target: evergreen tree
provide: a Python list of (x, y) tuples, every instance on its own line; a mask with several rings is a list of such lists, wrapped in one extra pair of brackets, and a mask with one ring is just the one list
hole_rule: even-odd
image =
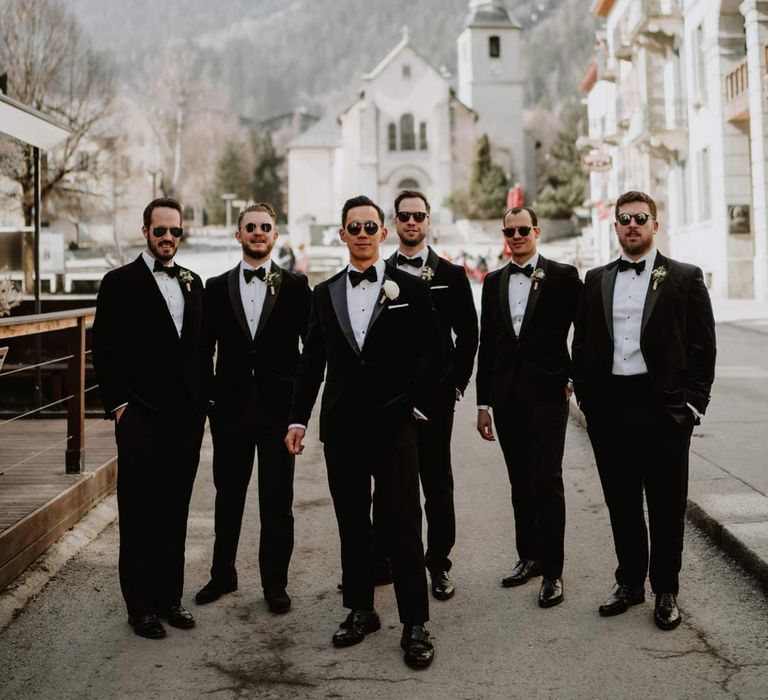
[(558, 134), (550, 151), (544, 176), (544, 184), (533, 206), (539, 217), (558, 219), (570, 218), (575, 208), (581, 206), (585, 198), (587, 178), (581, 167), (581, 158), (576, 146), (576, 140), (578, 136), (578, 124), (583, 115), (580, 110), (573, 110), (566, 118), (568, 126)]
[(253, 175), (251, 187), (251, 197), (254, 201), (267, 202), (273, 205), (278, 221), (284, 222), (283, 196), (284, 186), (278, 170), (284, 159), (278, 156), (275, 150), (270, 133), (262, 130), (253, 130), (251, 138), (253, 157)]
[(211, 224), (224, 224), (226, 220), (226, 204), (221, 195), (227, 193), (234, 193), (238, 199), (248, 199), (250, 192), (250, 177), (244, 165), (244, 160), (242, 156), (243, 146), (235, 141), (231, 140), (226, 142), (217, 162), (213, 187), (209, 190), (206, 200), (206, 210), (207, 222)]
[(509, 186), (509, 182), (502, 168), (491, 160), (491, 147), (487, 135), (483, 135), (478, 141), (474, 159), (472, 165), (468, 191), (458, 191), (453, 193), (446, 202), (447, 206), (451, 208), (455, 215), (477, 219), (491, 219), (499, 217), (503, 214)]

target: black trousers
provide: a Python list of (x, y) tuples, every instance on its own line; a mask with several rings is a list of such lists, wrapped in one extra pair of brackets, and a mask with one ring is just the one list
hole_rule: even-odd
[[(693, 422), (692, 414), (682, 423), (676, 422), (654, 394), (648, 375), (638, 375), (630, 377), (612, 377), (606, 397), (597, 405), (589, 405), (587, 416), (588, 429), (610, 518), (618, 564), (616, 579), (619, 584), (642, 586), (650, 569), (650, 583), (656, 593), (677, 593), (679, 589), (679, 572), (681, 568), (688, 479), (688, 461)], [(647, 503), (650, 538), (650, 551), (643, 505), (643, 492)]]
[(247, 492), (253, 469), (254, 457), (258, 456), (258, 490), (260, 521), (259, 562), (262, 589), (273, 591), (286, 588), (289, 565), (294, 545), (293, 488), (295, 457), (289, 454), (284, 443), (286, 424), (276, 424), (265, 416), (259, 400), (254, 395), (241, 412), (234, 416), (215, 414), (211, 416), (211, 431), (213, 442), (213, 477), (216, 490), (215, 513), (215, 538), (211, 577), (218, 585), (238, 584), (236, 558)]
[(185, 544), (190, 499), (198, 465), (205, 418), (202, 414), (185, 414), (183, 410), (151, 413), (129, 403), (115, 429), (118, 455), (117, 497), (119, 514), (119, 575), (122, 592), (129, 615), (136, 616), (163, 610), (181, 603), (184, 582)]
[(343, 592), (343, 605), (349, 609), (372, 610), (374, 606), (374, 560), (373, 529), (371, 521), (371, 477), (375, 483), (377, 497), (377, 514), (390, 557), (400, 620), (403, 624), (422, 624), (429, 619), (427, 585), (421, 531), (421, 514), (415, 421), (402, 425), (397, 436), (388, 434), (382, 442), (373, 446), (352, 442), (325, 443), (324, 448), (329, 483), (340, 533)]
[[(424, 510), (427, 526), (427, 547), (425, 557), (426, 568), (433, 572), (448, 571), (453, 567), (449, 556), (456, 540), (456, 523), (454, 503), (454, 485), (451, 458), (451, 442), (454, 414), (452, 409), (441, 413), (430, 414), (429, 421), (417, 421), (417, 441), (420, 479), (424, 497)], [(386, 568), (385, 561), (389, 559), (384, 540), (384, 533), (376, 514), (377, 508), (377, 490), (374, 494), (374, 532), (377, 567)]]
[(541, 561), (543, 577), (556, 578), (562, 576), (564, 557), (565, 506), (562, 466), (566, 430), (569, 412), (564, 388), (541, 387), (521, 374), (513, 385), (512, 394), (504, 405), (492, 407), (498, 439), (504, 456), (510, 482), (515, 525), (516, 546), (519, 559), (536, 559)]

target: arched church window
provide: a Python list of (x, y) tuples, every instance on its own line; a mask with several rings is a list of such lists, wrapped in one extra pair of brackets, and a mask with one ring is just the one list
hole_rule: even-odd
[(388, 126), (388, 150), (393, 151), (397, 150), (397, 129), (395, 123), (390, 123)]
[(398, 189), (403, 190), (419, 190), (420, 188), (419, 182), (414, 179), (410, 178), (405, 178), (398, 183)]
[(427, 140), (427, 127), (426, 122), (421, 122), (419, 126), (419, 150), (425, 151), (428, 147)]
[(416, 150), (415, 127), (414, 118), (412, 114), (408, 113), (402, 116), (400, 122), (400, 144), (401, 150), (405, 151)]
[(501, 54), (500, 36), (489, 36), (489, 56), (492, 58), (499, 58)]
[(402, 66), (402, 75), (403, 79), (410, 79), (411, 75), (411, 66), (407, 64), (406, 64)]

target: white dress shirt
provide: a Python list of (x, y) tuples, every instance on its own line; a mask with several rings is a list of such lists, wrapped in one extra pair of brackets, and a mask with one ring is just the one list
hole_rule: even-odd
[(142, 255), (144, 261), (152, 273), (160, 291), (164, 298), (172, 318), (178, 334), (181, 338), (185, 303), (178, 276), (173, 278), (162, 272), (154, 272), (155, 259), (147, 252), (143, 250)]
[(613, 322), (614, 342), (612, 372), (615, 375), (628, 376), (648, 373), (647, 367), (640, 348), (641, 327), (644, 307), (656, 254), (655, 246), (645, 255), (636, 261), (629, 260), (623, 253), (621, 258), (632, 262), (645, 261), (645, 268), (639, 275), (632, 269), (617, 273), (613, 296)]
[(266, 273), (269, 273), (271, 268), (271, 260), (267, 260), (266, 262), (256, 267), (254, 267), (244, 261), (240, 261), (239, 284), (240, 294), (246, 318), (251, 335), (251, 339), (255, 337), (267, 292), (267, 287), (266, 282), (261, 280), (257, 277), (252, 277), (250, 282), (246, 283), (243, 270), (253, 270), (264, 268)]
[[(530, 278), (520, 272), (510, 276), (508, 295), (510, 313), (514, 331), (516, 336), (519, 336), (532, 285)], [(536, 252), (529, 260), (518, 266), (515, 262), (510, 261), (509, 265), (523, 268), (530, 264), (535, 270), (540, 256)]]
[(348, 272), (356, 269), (350, 264), (347, 269), (346, 278), (346, 287), (347, 307), (351, 326), (359, 349), (363, 348), (368, 327), (375, 306), (380, 300), (385, 268), (385, 261), (380, 258), (372, 265), (376, 269), (377, 277), (376, 282), (371, 282), (365, 279), (354, 288), (351, 283)]
[(422, 271), (423, 265), (426, 264), (426, 260), (428, 253), (426, 245), (423, 249), (413, 256), (405, 255), (402, 251), (398, 250), (395, 256), (402, 255), (410, 259), (422, 259), (422, 267), (416, 267), (408, 264), (402, 265), (397, 265), (398, 269), (409, 273), (415, 276), (420, 276)]

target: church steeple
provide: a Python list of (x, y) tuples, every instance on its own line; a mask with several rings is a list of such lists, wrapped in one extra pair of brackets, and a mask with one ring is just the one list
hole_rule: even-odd
[(497, 0), (470, 0), (469, 5), (469, 11), (465, 20), (464, 28), (520, 28), (519, 24), (512, 20), (508, 12), (503, 3)]

